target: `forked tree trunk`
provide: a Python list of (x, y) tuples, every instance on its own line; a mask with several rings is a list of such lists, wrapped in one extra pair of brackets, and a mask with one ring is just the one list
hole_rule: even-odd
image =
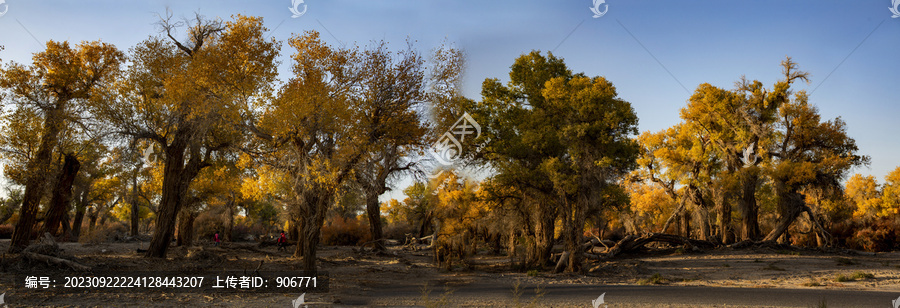
[(47, 232), (54, 236), (58, 235), (60, 225), (68, 211), (71, 202), (72, 186), (78, 171), (80, 167), (80, 163), (74, 154), (66, 154), (64, 157), (64, 162), (54, 189), (44, 223), (41, 234)]

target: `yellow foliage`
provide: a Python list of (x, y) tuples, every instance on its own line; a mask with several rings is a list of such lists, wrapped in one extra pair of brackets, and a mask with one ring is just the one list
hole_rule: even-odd
[(633, 182), (624, 185), (627, 192), (630, 198), (630, 211), (633, 213), (636, 227), (645, 230), (649, 230), (655, 227), (663, 225), (669, 214), (673, 211), (676, 206), (675, 201), (658, 185), (640, 182)]
[(895, 217), (896, 215), (900, 215), (900, 167), (898, 167), (887, 175), (886, 175), (884, 184), (882, 190), (882, 211), (879, 213), (881, 217)]
[(873, 218), (878, 217), (883, 210), (883, 202), (879, 191), (877, 182), (873, 176), (863, 176), (859, 174), (855, 174), (847, 181), (845, 191), (846, 197), (857, 207), (852, 216), (859, 218)]

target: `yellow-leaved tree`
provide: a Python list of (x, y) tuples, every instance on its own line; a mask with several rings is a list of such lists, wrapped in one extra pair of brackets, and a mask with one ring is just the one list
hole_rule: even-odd
[(860, 174), (855, 174), (846, 182), (845, 195), (850, 202), (856, 207), (852, 215), (856, 218), (869, 220), (878, 217), (884, 208), (884, 200), (877, 181), (874, 176), (863, 176)]
[[(113, 45), (99, 42), (84, 42), (73, 47), (67, 42), (48, 41), (45, 50), (34, 54), (32, 64), (27, 66), (13, 63), (0, 70), (0, 88), (6, 92), (4, 99), (10, 101), (19, 109), (27, 109), (31, 115), (40, 118), (41, 125), (37, 147), (24, 164), (23, 174), (18, 175), (24, 182), (25, 189), (19, 216), (9, 249), (10, 252), (17, 252), (26, 247), (29, 243), (41, 199), (49, 176), (54, 173), (52, 169), (52, 160), (62, 135), (74, 118), (77, 107), (86, 105), (98, 97), (97, 93), (112, 84), (125, 56)], [(71, 155), (70, 162), (75, 158)], [(34, 127), (26, 125), (21, 127)]]
[(164, 257), (175, 230), (176, 218), (189, 196), (189, 187), (201, 170), (211, 165), (223, 152), (243, 143), (244, 131), (241, 124), (253, 103), (268, 93), (276, 75), (276, 58), (280, 43), (266, 37), (262, 18), (236, 15), (231, 21), (211, 20), (197, 15), (186, 31), (187, 40), (176, 40), (180, 27), (186, 23), (172, 22), (170, 14), (160, 22), (164, 34), (144, 40), (130, 50), (131, 64), (115, 93), (110, 94), (106, 103), (95, 106), (98, 114), (122, 136), (151, 143), (162, 161), (163, 175), (160, 189), (161, 194), (153, 236), (146, 257)]

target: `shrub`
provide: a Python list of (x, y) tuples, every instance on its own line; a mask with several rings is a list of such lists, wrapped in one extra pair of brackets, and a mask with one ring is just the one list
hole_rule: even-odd
[(870, 279), (874, 279), (875, 276), (873, 274), (869, 273), (861, 272), (862, 271), (858, 271), (854, 273), (850, 278), (855, 280)]
[(216, 231), (220, 231), (220, 237), (223, 241), (226, 238), (224, 232), (226, 232), (224, 227), (223, 216), (213, 211), (200, 213), (194, 221), (194, 236), (204, 242), (208, 240), (211, 241), (214, 237)]
[(11, 224), (2, 224), (4, 225), (0, 225), (0, 239), (11, 239), (12, 235), (14, 231), (14, 226)]
[(360, 223), (356, 218), (345, 218), (337, 216), (331, 220), (330, 224), (326, 224), (322, 229), (321, 234), (323, 245), (357, 245), (362, 244), (371, 240), (371, 236), (368, 229), (368, 225)]
[(123, 222), (112, 222), (99, 226), (95, 226), (94, 229), (79, 237), (79, 242), (87, 244), (97, 244), (116, 240), (125, 236), (128, 232), (128, 228)]
[(406, 240), (406, 234), (415, 234), (417, 230), (411, 225), (407, 221), (394, 222), (396, 223), (387, 224), (385, 228), (383, 233), (384, 237), (388, 239), (392, 239), (400, 241), (401, 243)]
[(895, 219), (879, 219), (872, 223), (858, 229), (847, 241), (847, 246), (854, 249), (859, 249), (867, 251), (878, 252), (888, 251), (900, 249), (900, 222)]
[(655, 273), (654, 275), (646, 279), (639, 280), (638, 283), (642, 285), (660, 284), (664, 284), (666, 281), (666, 279), (662, 277), (663, 276), (659, 273)]

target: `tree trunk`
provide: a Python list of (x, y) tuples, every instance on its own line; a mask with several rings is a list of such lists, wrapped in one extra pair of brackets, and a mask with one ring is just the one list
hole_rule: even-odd
[(741, 210), (742, 219), (741, 240), (757, 240), (760, 235), (760, 231), (758, 221), (758, 206), (755, 194), (758, 184), (758, 169), (755, 167), (746, 168), (741, 172), (745, 173), (741, 177), (741, 197), (738, 203)]
[(194, 211), (186, 209), (182, 209), (179, 214), (177, 231), (176, 244), (178, 246), (189, 246), (193, 245), (194, 234), (193, 229), (195, 219), (197, 215)]
[(96, 206), (88, 215), (89, 220), (88, 229), (89, 232), (93, 231), (99, 214), (99, 211)]
[(431, 210), (427, 210), (420, 223), (419, 231), (418, 236), (419, 238), (426, 236), (428, 232), (432, 230), (431, 226), (433, 218), (433, 209)]
[(380, 208), (380, 204), (378, 200), (379, 193), (375, 190), (369, 189), (371, 190), (366, 190), (366, 208), (367, 216), (369, 221), (370, 231), (374, 245), (374, 249), (377, 251), (383, 251), (385, 248), (383, 240), (382, 242), (383, 236)]
[(27, 178), (19, 217), (10, 243), (9, 252), (16, 253), (27, 247), (30, 242), (33, 228), (36, 222), (36, 217), (45, 187), (47, 175), (51, 173), (51, 165), (52, 153), (58, 142), (58, 136), (64, 125), (63, 111), (67, 98), (58, 97), (55, 108), (46, 110), (44, 129), (38, 149), (34, 157), (27, 163)]
[(164, 258), (174, 234), (177, 215), (183, 204), (190, 183), (202, 167), (199, 153), (192, 153), (189, 162), (184, 163), (188, 139), (187, 132), (179, 131), (171, 145), (166, 148), (165, 153), (166, 158), (163, 177), (162, 194), (156, 221), (156, 228), (147, 252), (146, 257)]
[(687, 237), (690, 238), (691, 236), (691, 212), (687, 210), (684, 210), (680, 215), (680, 226), (681, 228), (679, 232), (681, 236)]
[(585, 219), (585, 215), (586, 201), (582, 193), (579, 193), (574, 202), (565, 199), (561, 200), (564, 204), (563, 224), (563, 234), (565, 251), (569, 252), (569, 256), (566, 271), (571, 272), (575, 272), (580, 270), (582, 257), (581, 250), (583, 228)]
[(313, 187), (308, 187), (303, 191), (301, 200), (300, 209), (301, 212), (299, 216), (302, 221), (301, 226), (301, 237), (298, 241), (297, 248), (294, 255), (296, 257), (302, 256), (303, 260), (303, 270), (311, 273), (316, 271), (316, 258), (317, 248), (320, 238), (320, 231), (324, 223), (325, 217), (328, 207), (328, 203), (332, 196), (329, 196), (327, 189), (319, 186), (318, 184), (311, 184)]
[(130, 229), (131, 236), (137, 236), (139, 233), (139, 215), (138, 196), (138, 192), (139, 188), (137, 182), (137, 169), (132, 175), (132, 191), (130, 200), (131, 206), (130, 225)]
[(74, 218), (72, 222), (72, 230), (71, 232), (74, 239), (77, 239), (80, 235), (81, 230), (85, 213), (89, 199), (90, 186), (88, 185), (81, 193), (80, 200), (76, 207), (75, 214)]
[[(288, 222), (288, 237), (291, 239), (299, 240), (301, 238), (299, 237), (301, 228), (299, 226), (303, 224), (300, 222), (299, 218), (293, 217), (292, 217), (291, 221)], [(296, 255), (302, 255), (302, 252), (298, 252), (300, 253), (296, 253)]]
[(679, 216), (684, 209), (685, 202), (684, 199), (678, 200), (677, 196), (672, 195), (673, 201), (678, 201), (678, 205), (666, 221), (661, 229), (658, 233), (667, 233), (670, 225), (674, 222), (676, 224), (673, 233), (679, 233), (681, 229), (680, 219), (679, 221), (680, 216)]
[(52, 236), (57, 236), (61, 222), (68, 211), (71, 202), (72, 186), (78, 171), (80, 167), (80, 163), (75, 155), (71, 154), (65, 154), (63, 166), (61, 170), (52, 195), (41, 233), (49, 232)]
[(61, 234), (62, 238), (66, 240), (66, 241), (70, 241), (73, 239), (70, 226), (70, 222), (69, 215), (68, 211), (64, 213), (61, 223), (62, 229)]
[(571, 245), (575, 248), (570, 252), (569, 263), (567, 269), (570, 272), (576, 272), (581, 270), (583, 257), (583, 252), (580, 248), (581, 243), (583, 243), (583, 236), (585, 221), (585, 216), (587, 205), (585, 200), (581, 200), (577, 203), (576, 201), (573, 220), (572, 241), (566, 245)]
[(537, 257), (535, 261), (537, 265), (542, 267), (551, 263), (550, 259), (552, 252), (555, 228), (555, 216), (547, 204), (536, 204), (539, 208), (538, 212), (537, 223), (535, 227), (535, 240)]
[(731, 236), (731, 205), (728, 201), (723, 188), (715, 197), (717, 211), (718, 237), (720, 242), (724, 245), (730, 244), (732, 239)]
[(235, 197), (233, 192), (232, 192), (226, 204), (226, 216), (224, 235), (224, 241), (231, 242), (233, 241), (233, 235), (234, 215)]
[(700, 224), (700, 230), (699, 239), (707, 242), (710, 238), (710, 234), (711, 230), (709, 220), (709, 215), (708, 211), (706, 207), (706, 203), (701, 192), (696, 186), (690, 185), (688, 188), (688, 195), (697, 210), (698, 220)]
[(781, 213), (778, 222), (771, 232), (762, 241), (775, 241), (782, 237), (787, 231), (790, 226), (802, 212), (804, 207), (804, 197), (794, 188), (787, 187), (787, 185), (776, 181), (776, 192), (778, 196), (778, 202)]

